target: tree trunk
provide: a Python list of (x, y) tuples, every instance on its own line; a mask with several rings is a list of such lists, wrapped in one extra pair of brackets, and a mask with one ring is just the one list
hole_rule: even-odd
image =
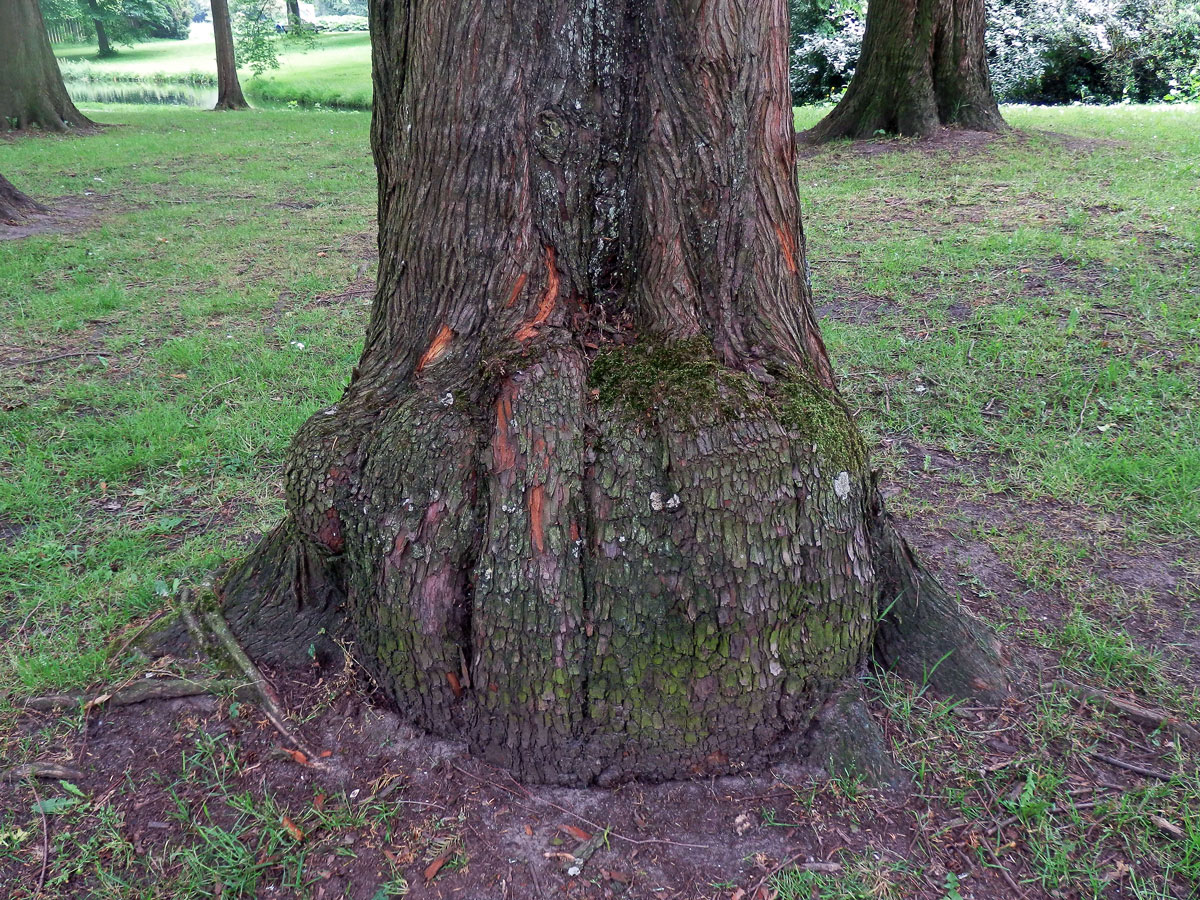
[(99, 10), (95, 0), (88, 0), (88, 8), (93, 14), (93, 25), (96, 33), (98, 45), (98, 55), (101, 57), (110, 57), (114, 55), (113, 49), (109, 41), (104, 24), (99, 14)]
[(868, 7), (866, 28), (859, 60), (849, 88), (834, 110), (805, 135), (807, 140), (820, 142), (842, 137), (867, 138), (881, 132), (925, 137), (945, 125), (983, 131), (1001, 131), (1005, 126), (993, 94), (987, 66), (985, 40), (986, 14), (983, 0), (872, 0)]
[(68, 96), (57, 61), (53, 54), (38, 0), (5, 0), (0, 6), (0, 130), (39, 127), (47, 131), (64, 131), (73, 127), (89, 127), (95, 125), (80, 113)]
[(530, 780), (575, 784), (739, 771), (804, 746), (819, 708), (872, 647), (880, 583), (875, 570), (876, 493), (863, 442), (837, 390), (814, 317), (794, 173), (795, 154), (787, 76), (788, 21), (786, 0), (710, 0), (704, 3), (512, 0), (502, 14), (482, 0), (447, 6), (434, 0), (378, 0), (371, 6), (375, 97), (372, 140), (379, 176), (379, 280), (362, 357), (342, 401), (312, 417), (293, 442), (287, 468), (288, 518), (216, 589), (226, 617), (252, 654), (273, 662), (307, 662), (341, 632), (401, 710), (431, 733), (466, 738), (472, 750)]
[(289, 30), (294, 30), (298, 31), (302, 26), (300, 13), (299, 0), (286, 0), (287, 15), (289, 27)]
[(214, 110), (235, 110), (248, 109), (249, 105), (242, 92), (237, 72), (231, 23), (228, 0), (211, 0), (211, 13), (216, 49), (216, 59), (218, 78), (218, 97)]
[(0, 222), (15, 223), (30, 213), (45, 211), (45, 207), (25, 195), (14, 187), (7, 179), (0, 175)]

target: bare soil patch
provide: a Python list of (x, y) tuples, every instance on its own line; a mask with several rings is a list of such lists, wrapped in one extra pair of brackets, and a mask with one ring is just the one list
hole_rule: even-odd
[(101, 213), (107, 198), (94, 194), (65, 197), (50, 201), (41, 201), (46, 208), (44, 212), (32, 212), (16, 223), (0, 221), (0, 240), (15, 240), (38, 235), (76, 233), (92, 226)]

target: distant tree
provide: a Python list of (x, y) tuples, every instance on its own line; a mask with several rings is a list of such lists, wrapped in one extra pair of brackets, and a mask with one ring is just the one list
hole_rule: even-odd
[(15, 188), (7, 179), (0, 175), (0, 222), (16, 222), (31, 212), (44, 211), (45, 207), (30, 198)]
[(289, 28), (296, 31), (302, 27), (299, 0), (286, 0), (287, 16)]
[(843, 137), (864, 138), (882, 132), (927, 136), (944, 124), (986, 131), (1005, 129), (990, 83), (985, 42), (986, 18), (984, 0), (870, 0), (862, 48), (851, 84), (836, 108), (806, 135), (809, 140), (819, 142)]
[(48, 131), (64, 131), (73, 127), (86, 127), (94, 124), (79, 112), (68, 95), (57, 61), (53, 55), (38, 0), (3, 0), (0, 4), (0, 130), (39, 127)]
[(96, 0), (86, 0), (87, 7), (91, 15), (91, 19), (98, 43), (98, 53), (100, 57), (108, 57), (116, 54), (110, 42), (105, 24), (104, 14)]
[(241, 90), (237, 71), (233, 37), (228, 0), (212, 0), (211, 10), (216, 48), (216, 60), (218, 76), (218, 97), (215, 110), (237, 110), (250, 108)]

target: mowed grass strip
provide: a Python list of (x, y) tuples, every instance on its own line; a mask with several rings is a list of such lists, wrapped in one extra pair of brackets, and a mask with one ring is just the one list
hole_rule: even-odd
[(373, 275), (373, 168), (367, 149), (368, 115), (261, 112), (234, 114), (110, 108), (91, 112), (114, 127), (87, 137), (33, 137), (5, 145), (8, 174), (36, 197), (82, 208), (92, 218), (79, 230), (0, 243), (0, 293), (6, 366), (0, 370), (0, 540), (0, 618), (7, 633), (0, 683), (34, 689), (88, 683), (104, 671), (102, 647), (114, 628), (156, 607), (175, 576), (200, 574), (243, 548), (235, 536), (263, 528), (279, 514), (278, 466), (283, 447), (308, 414), (337, 398), (357, 357), (369, 295), (336, 296)]
[[(1014, 463), (1013, 476), (1031, 493), (1093, 504), (1127, 517), (1134, 533), (1200, 533), (1200, 255), (1200, 106), (1005, 108), (1007, 119), (1021, 131), (989, 141), (963, 142), (937, 150), (901, 152), (911, 141), (880, 142), (866, 148), (840, 144), (804, 154), (798, 170), (816, 292), (827, 316), (822, 326), (836, 364), (846, 378), (845, 390), (876, 434), (904, 435), (957, 452), (1002, 453)], [(812, 124), (820, 114), (802, 109), (797, 123)]]
[[(238, 75), (251, 101), (369, 110), (372, 98), (370, 40), (366, 32), (316, 34), (313, 45), (281, 38), (276, 44), (280, 66), (259, 76), (244, 67)], [(216, 84), (215, 51), (211, 27), (195, 24), (187, 41), (157, 39), (117, 47), (117, 55), (103, 59), (97, 58), (95, 45), (58, 45), (54, 48), (65, 78), (103, 83), (118, 82)]]

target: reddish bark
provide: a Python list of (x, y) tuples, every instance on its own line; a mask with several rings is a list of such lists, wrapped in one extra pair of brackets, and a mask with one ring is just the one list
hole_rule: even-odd
[(312, 417), (292, 444), (287, 473), (288, 519), (220, 585), (225, 614), (252, 654), (277, 661), (302, 659), (331, 630), (347, 634), (385, 692), (413, 721), (529, 778), (574, 784), (738, 771), (804, 747), (823, 702), (871, 648), (879, 589), (877, 515), (864, 445), (839, 395), (813, 313), (794, 175), (786, 0), (540, 2), (515, 0), (501, 11), (483, 0), (448, 7), (434, 0), (376, 0), (371, 7), (376, 108), (371, 136), (379, 175), (379, 279), (362, 357), (342, 401)]

